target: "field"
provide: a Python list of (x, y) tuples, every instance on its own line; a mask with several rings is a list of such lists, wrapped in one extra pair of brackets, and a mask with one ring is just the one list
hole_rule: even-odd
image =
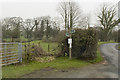
[[(36, 40), (38, 41), (34, 41), (30, 42), (30, 44), (34, 44), (32, 43), (36, 44), (40, 43), (40, 45), (43, 49), (43, 50), (47, 52), (48, 50), (48, 43), (50, 46), (50, 51), (51, 51), (57, 47), (59, 45), (55, 42), (51, 42), (47, 43), (49, 42), (44, 42), (41, 40)], [(25, 43), (22, 44), (25, 45)]]
[[(26, 64), (18, 65), (14, 66), (16, 65), (12, 65), (6, 66), (2, 68), (3, 78), (17, 78), (25, 74), (31, 73), (32, 72), (36, 70), (39, 70), (46, 67), (50, 67), (58, 69), (63, 69), (74, 68), (78, 68), (86, 66), (92, 63), (92, 64), (95, 63), (93, 64), (100, 62), (104, 60), (101, 54), (100, 55), (99, 46), (102, 44), (109, 43), (107, 42), (98, 42), (97, 58), (94, 60), (88, 61), (84, 61), (72, 58), (71, 60), (67, 57), (59, 57), (52, 61), (51, 62), (41, 63), (34, 61), (30, 63)], [(43, 49), (47, 51), (47, 47), (46, 46), (48, 43), (40, 41), (40, 44), (43, 48)], [(55, 48), (57, 45), (57, 43), (50, 43), (51, 47), (51, 50)], [(32, 41), (34, 42), (30, 42), (33, 43), (37, 44), (39, 41)]]

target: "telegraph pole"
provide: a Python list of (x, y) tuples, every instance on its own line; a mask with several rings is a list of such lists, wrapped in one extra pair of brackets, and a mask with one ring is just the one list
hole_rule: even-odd
[(67, 33), (66, 34), (67, 37), (70, 37), (68, 38), (69, 50), (69, 57), (71, 60), (72, 48), (72, 35), (71, 28), (69, 28)]
[[(69, 15), (69, 37), (68, 41), (69, 47), (69, 57), (71, 60), (72, 48), (72, 36), (71, 32), (72, 28), (71, 21), (71, 12)], [(70, 6), (70, 1), (69, 4)]]

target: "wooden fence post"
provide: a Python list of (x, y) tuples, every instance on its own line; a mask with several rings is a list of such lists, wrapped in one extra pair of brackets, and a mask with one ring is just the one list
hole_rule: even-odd
[(27, 53), (27, 61), (29, 64), (29, 59), (30, 47), (30, 43), (28, 44)]
[(48, 52), (50, 52), (50, 46), (48, 42)]
[(31, 57), (32, 59), (35, 55), (34, 56), (35, 52), (35, 46), (33, 42), (32, 49), (32, 53), (31, 51), (32, 55)]

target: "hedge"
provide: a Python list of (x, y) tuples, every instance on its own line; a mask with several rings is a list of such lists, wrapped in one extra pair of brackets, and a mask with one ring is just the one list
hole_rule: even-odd
[[(80, 59), (91, 60), (96, 58), (97, 45), (98, 39), (97, 38), (97, 34), (96, 30), (92, 28), (87, 28), (89, 29), (75, 29), (75, 33), (72, 34), (72, 57), (79, 58)], [(70, 37), (66, 37), (65, 39), (61, 41), (61, 49), (62, 47), (61, 52), (61, 56), (65, 56), (66, 53), (68, 57), (69, 55), (69, 49), (68, 38)]]

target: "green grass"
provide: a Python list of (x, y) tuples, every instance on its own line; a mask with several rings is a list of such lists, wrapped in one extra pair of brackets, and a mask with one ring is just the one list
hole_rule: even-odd
[[(21, 37), (16, 39), (14, 38), (13, 40), (17, 41), (15, 40), (24, 41), (28, 41), (28, 39), (23, 36), (19, 36)], [(5, 40), (7, 42), (12, 42), (12, 38), (4, 38), (6, 39), (2, 39)]]
[(120, 46), (118, 46), (119, 51), (120, 50)]
[(103, 44), (110, 43), (117, 43), (113, 41), (108, 41), (110, 42), (98, 42), (98, 47)]
[(5, 38), (7, 39), (2, 39), (7, 42), (12, 42), (12, 39), (10, 38)]
[(118, 50), (120, 50), (120, 44), (118, 44)]
[(50, 63), (49, 62), (50, 66), (50, 67), (58, 69), (64, 69), (73, 68), (77, 68), (85, 66), (91, 63), (77, 59), (74, 58), (70, 59), (67, 57), (60, 57), (58, 58)]
[(12, 65), (8, 66), (2, 68), (3, 72), (3, 78), (16, 78), (28, 73), (32, 72), (36, 70), (39, 70), (46, 67), (50, 67), (58, 69), (61, 69), (74, 68), (82, 67), (87, 65), (91, 63), (87, 62), (75, 59), (71, 59), (71, 60), (67, 57), (58, 57), (60, 58), (55, 58), (57, 59), (51, 62), (43, 63), (35, 62), (35, 61), (28, 64), (16, 66)]
[(46, 65), (41, 63), (35, 62), (31, 62), (31, 63), (23, 65), (16, 66), (12, 65), (6, 66), (2, 68), (2, 77), (5, 78), (16, 78), (20, 76), (31, 72), (38, 69), (41, 69), (48, 66)]
[[(101, 44), (110, 43), (108, 42), (98, 42), (97, 58), (88, 62), (89, 61), (84, 61), (72, 58), (71, 60), (67, 57), (61, 57), (57, 58), (53, 61), (45, 63), (41, 63), (37, 62), (34, 61), (28, 64), (16, 65), (18, 66), (12, 65), (6, 66), (2, 68), (3, 72), (2, 70), (3, 74), (3, 78), (17, 78), (25, 74), (31, 73), (32, 72), (36, 70), (39, 70), (46, 67), (50, 67), (58, 69), (63, 69), (74, 68), (78, 68), (82, 67), (87, 66), (92, 63), (97, 63), (102, 61), (105, 59), (103, 59), (101, 54), (100, 53), (99, 47)], [(46, 47), (48, 43), (47, 43), (40, 41), (41, 43), (40, 44), (46, 51), (47, 49), (47, 47)], [(52, 49), (57, 46), (57, 43), (49, 43), (52, 45), (51, 48)], [(30, 42), (33, 43), (37, 44), (39, 41), (32, 41), (34, 42)]]
[(28, 41), (28, 39), (23, 36), (20, 36), (20, 41)]

